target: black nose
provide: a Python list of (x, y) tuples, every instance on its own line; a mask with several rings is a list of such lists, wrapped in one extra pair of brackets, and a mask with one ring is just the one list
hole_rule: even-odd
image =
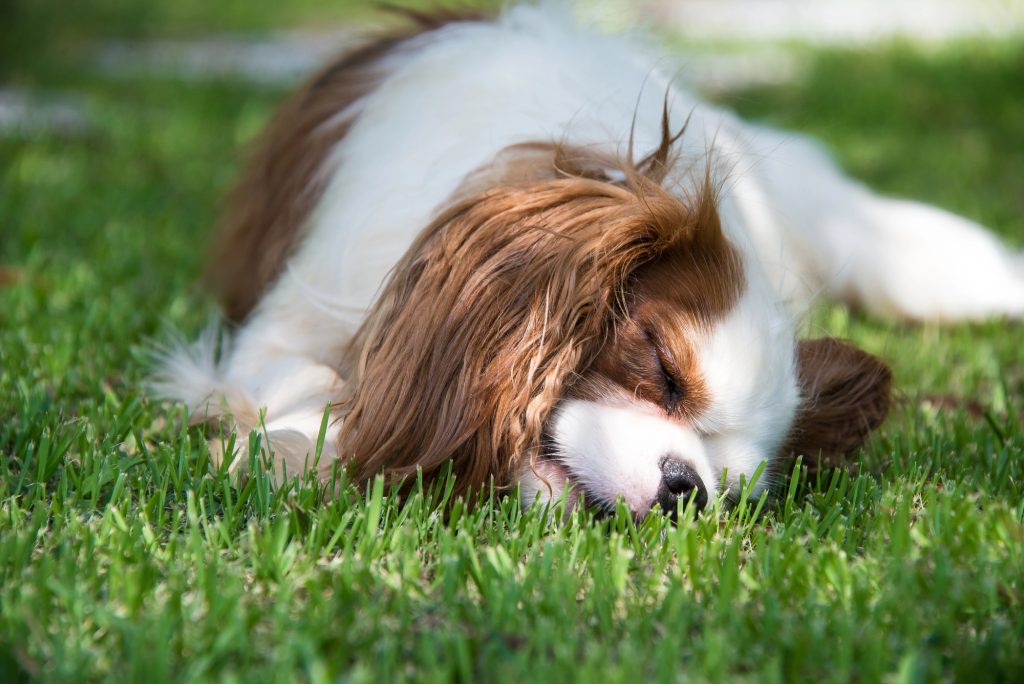
[(685, 502), (689, 501), (692, 495), (697, 512), (701, 510), (707, 505), (707, 491), (700, 477), (692, 467), (672, 457), (666, 457), (661, 464), (662, 478), (657, 495), (657, 502), (665, 513), (669, 515), (674, 519), (677, 513), (677, 502), (681, 499)]

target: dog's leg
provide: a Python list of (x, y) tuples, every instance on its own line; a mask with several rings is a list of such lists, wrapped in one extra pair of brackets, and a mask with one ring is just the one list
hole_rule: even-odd
[(843, 175), (827, 155), (809, 140), (761, 129), (753, 129), (759, 162), (736, 180), (737, 205), (782, 293), (796, 299), (820, 291), (878, 314), (916, 320), (980, 319), (995, 316), (1024, 317), (1024, 256), (1012, 252), (982, 226), (940, 209), (917, 202), (884, 198)]
[(858, 244), (851, 250), (859, 258), (850, 262), (850, 270), (845, 283), (835, 294), (859, 304), (874, 312), (919, 320), (975, 320), (995, 316), (1024, 317), (1024, 259), (1018, 254), (1012, 254), (999, 240), (980, 225), (940, 209), (916, 202), (869, 196), (864, 199), (865, 229)]

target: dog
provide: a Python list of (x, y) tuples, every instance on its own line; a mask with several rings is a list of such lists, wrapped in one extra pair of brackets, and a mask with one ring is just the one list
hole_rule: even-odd
[(1024, 262), (981, 227), (935, 207), (879, 196), (842, 174), (814, 141), (748, 123), (681, 86), (666, 61), (634, 39), (600, 35), (549, 9), (521, 5), (492, 18), (408, 13), (410, 27), (351, 50), (311, 78), (280, 110), (264, 134), (229, 202), (209, 273), (233, 332), (219, 344), (214, 333), (165, 353), (155, 385), (158, 395), (187, 404), (193, 420), (226, 422), (244, 436), (253, 430), (290, 474), (316, 465), (323, 476), (339, 458), (359, 482), (381, 474), (400, 484), (419, 471), (428, 479), (451, 467), (457, 494), (471, 494), (487, 483), (517, 488), (525, 504), (567, 497), (569, 505), (611, 509), (621, 500), (636, 517), (735, 496), (764, 464), (768, 471), (748, 491), (755, 497), (783, 474), (786, 453), (837, 461), (859, 449), (889, 411), (891, 375), (884, 362), (838, 339), (796, 339), (797, 323), (818, 293), (886, 317), (943, 321), (1024, 315)]

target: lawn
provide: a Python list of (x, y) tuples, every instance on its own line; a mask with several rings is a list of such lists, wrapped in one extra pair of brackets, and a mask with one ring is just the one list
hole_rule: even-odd
[[(604, 522), (577, 513), (563, 526), (500, 496), (470, 508), (448, 501), (444, 482), (398, 505), (378, 483), (323, 504), (315, 483), (298, 480), (276, 489), (258, 467), (246, 481), (210, 467), (202, 429), (183, 429), (179, 409), (147, 400), (145, 346), (176, 329), (195, 335), (216, 309), (196, 283), (219, 199), (238, 169), (239, 148), (256, 133), (285, 89), (243, 82), (105, 73), (91, 65), (86, 46), (105, 36), (187, 35), (204, 30), (256, 30), (284, 22), (335, 21), (365, 10), (337, 4), (152, 2), (134, 14), (113, 0), (89, 0), (64, 13), (56, 0), (19, 1), (0, 11), (0, 82), (42, 98), (64, 98), (79, 104), (87, 124), (74, 130), (0, 130), (0, 681), (391, 681), (395, 680), (778, 681), (1020, 681), (1024, 676), (1024, 358), (1020, 326), (1004, 322), (948, 327), (896, 325), (826, 305), (813, 314), (808, 331), (845, 335), (891, 362), (901, 394), (898, 409), (858, 457), (856, 470), (798, 477), (768, 498), (714, 511), (674, 527), (658, 516), (636, 524), (622, 513)], [(795, 83), (719, 93), (716, 97), (749, 117), (814, 133), (827, 143), (850, 172), (886, 192), (929, 201), (986, 223), (1020, 247), (1024, 242), (1024, 40), (917, 48), (892, 43), (861, 50), (797, 50), (808, 69)]]

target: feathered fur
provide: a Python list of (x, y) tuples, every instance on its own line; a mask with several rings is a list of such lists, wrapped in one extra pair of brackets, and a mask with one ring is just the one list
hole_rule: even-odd
[[(494, 188), (448, 209), (421, 233), (404, 257), (346, 353), (351, 395), (337, 407), (342, 424), (341, 451), (352, 460), (361, 479), (383, 471), (402, 477), (420, 468), (429, 476), (451, 459), (460, 491), (470, 491), (491, 479), (502, 485), (511, 483), (522, 462), (536, 457), (547, 416), (603, 346), (623, 313), (624, 288), (630, 275), (665, 252), (694, 240), (704, 230), (717, 229), (713, 195), (707, 188), (688, 206), (638, 169), (620, 164), (621, 184), (573, 174), (555, 160), (569, 158), (579, 170), (587, 156), (581, 151), (552, 150), (548, 157), (550, 179), (520, 186)], [(609, 168), (593, 158), (591, 168)]]
[(242, 435), (258, 423), (266, 445), (292, 473), (309, 462), (327, 406), (331, 407), (320, 470), (339, 458), (363, 481), (382, 472), (396, 482), (418, 470), (430, 478), (451, 462), (461, 494), (487, 483), (519, 484), (524, 501), (547, 500), (567, 487), (571, 500), (610, 508), (620, 496), (636, 515), (739, 491), (741, 481), (790, 450), (833, 463), (859, 448), (888, 411), (891, 377), (883, 362), (838, 340), (796, 341), (795, 323), (815, 292), (914, 320), (1024, 315), (1022, 262), (980, 226), (932, 207), (880, 197), (843, 175), (813, 142), (746, 123), (697, 97), (660, 71), (665, 62), (629, 40), (598, 35), (545, 8), (517, 6), (491, 21), (415, 16), (412, 28), (344, 56), (308, 82), (272, 122), (231, 199), (212, 267), (228, 320), (241, 323), (217, 359), (212, 337), (164, 354), (158, 392), (188, 404), (193, 418), (229, 418)]

